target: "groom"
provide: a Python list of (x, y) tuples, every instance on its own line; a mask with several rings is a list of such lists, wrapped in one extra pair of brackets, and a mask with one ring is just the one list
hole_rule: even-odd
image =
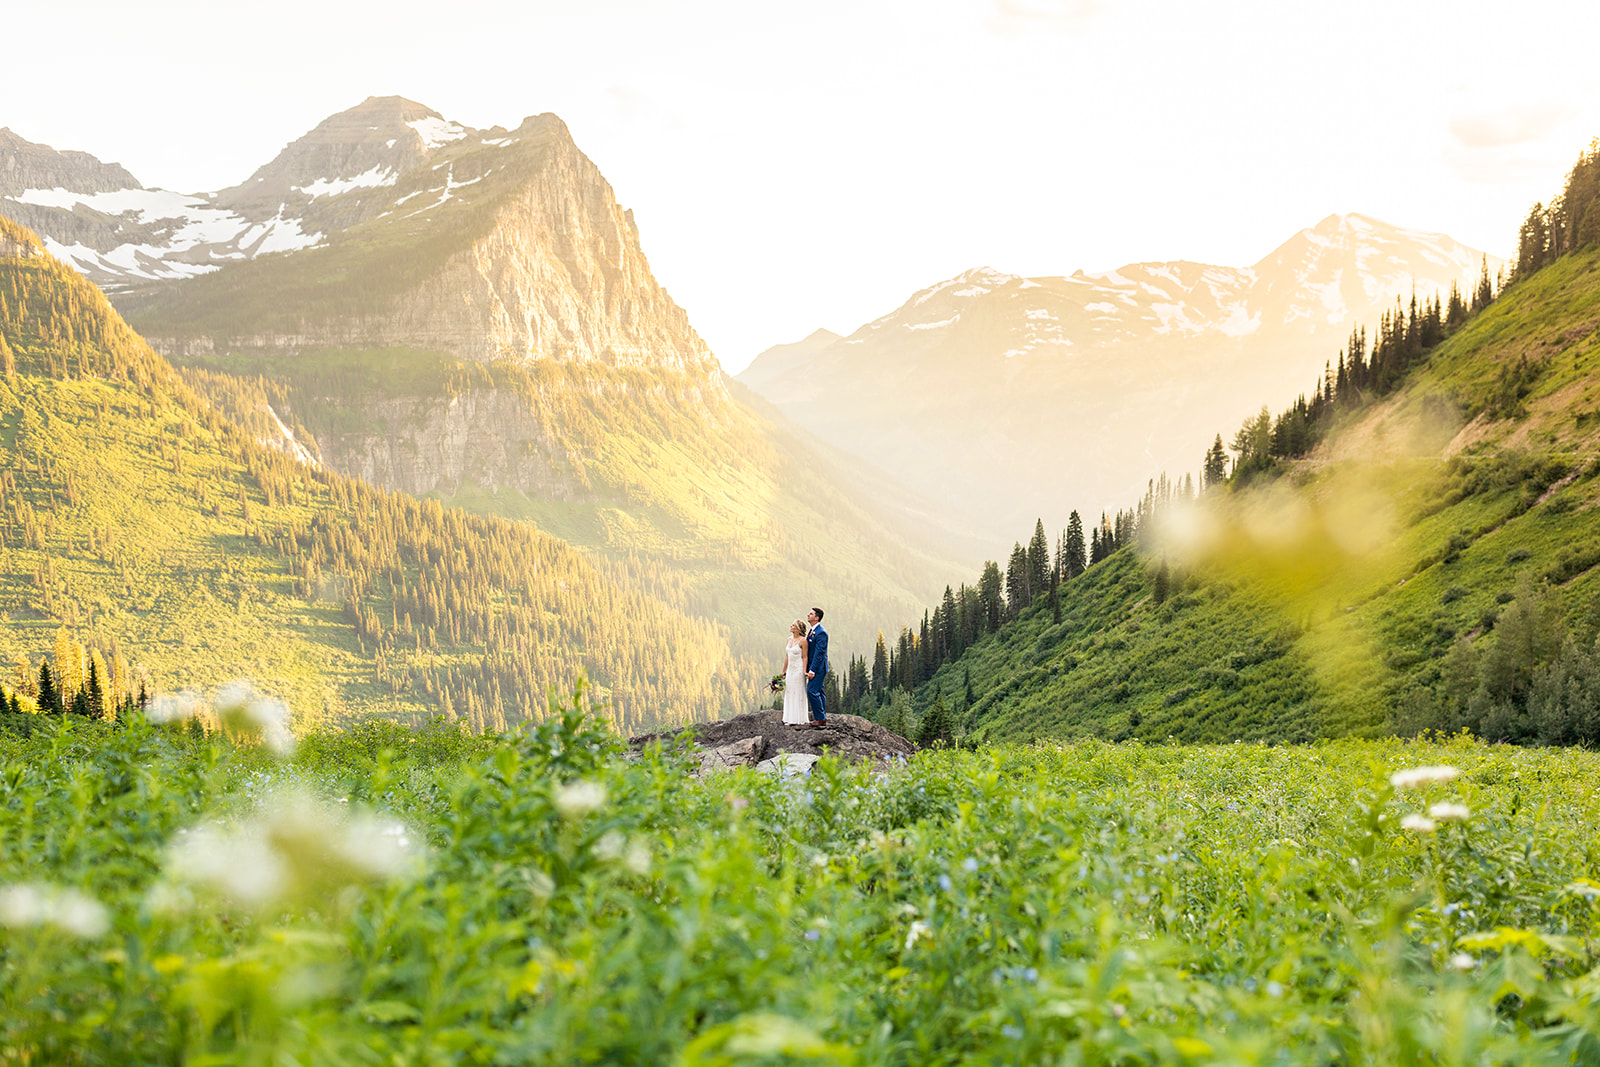
[(808, 614), (810, 650), (806, 676), (806, 690), (811, 716), (811, 726), (826, 725), (824, 682), (828, 672), (828, 660), (827, 656), (828, 636), (821, 624), (824, 613), (821, 608), (813, 607)]

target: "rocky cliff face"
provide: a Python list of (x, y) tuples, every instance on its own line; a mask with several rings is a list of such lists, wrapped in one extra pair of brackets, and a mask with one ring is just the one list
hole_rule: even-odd
[[(618, 204), (612, 188), (555, 115), (531, 116), (516, 129), (468, 130), (406, 100), (375, 100), (326, 121), (244, 184), (215, 195), (217, 208), (259, 214), (268, 208), (328, 235), (316, 247), (253, 264), (250, 276), (205, 278), (129, 299), (130, 318), (163, 350), (183, 359), (227, 351), (293, 353), (309, 348), (413, 347), (480, 362), (500, 360), (586, 362), (696, 374), (720, 389), (719, 366), (684, 314), (651, 274), (632, 215)], [(262, 291), (283, 294), (269, 305), (254, 300)]]
[(0, 128), (0, 196), (10, 196), (28, 189), (57, 189), (88, 194), (141, 187), (131, 174), (117, 163), (103, 163), (88, 153), (73, 151), (58, 152), (48, 146), (29, 142), (7, 128)]

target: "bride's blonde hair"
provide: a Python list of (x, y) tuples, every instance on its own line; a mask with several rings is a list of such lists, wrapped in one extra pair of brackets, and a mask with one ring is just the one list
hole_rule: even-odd
[(796, 619), (791, 627), (791, 632), (796, 633), (802, 639), (806, 638), (809, 632), (807, 624), (802, 620)]

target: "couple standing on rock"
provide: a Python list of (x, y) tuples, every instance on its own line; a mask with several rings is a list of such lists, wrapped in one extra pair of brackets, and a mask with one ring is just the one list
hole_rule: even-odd
[(824, 682), (828, 672), (828, 636), (821, 624), (824, 612), (821, 608), (813, 607), (804, 622), (797, 620), (792, 624), (786, 648), (784, 679), (783, 724), (822, 726), (826, 723)]

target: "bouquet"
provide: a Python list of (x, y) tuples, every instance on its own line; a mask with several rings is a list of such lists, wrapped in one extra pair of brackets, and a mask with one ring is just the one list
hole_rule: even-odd
[(785, 686), (785, 677), (783, 673), (773, 675), (769, 682), (769, 691), (775, 693), (784, 690)]

